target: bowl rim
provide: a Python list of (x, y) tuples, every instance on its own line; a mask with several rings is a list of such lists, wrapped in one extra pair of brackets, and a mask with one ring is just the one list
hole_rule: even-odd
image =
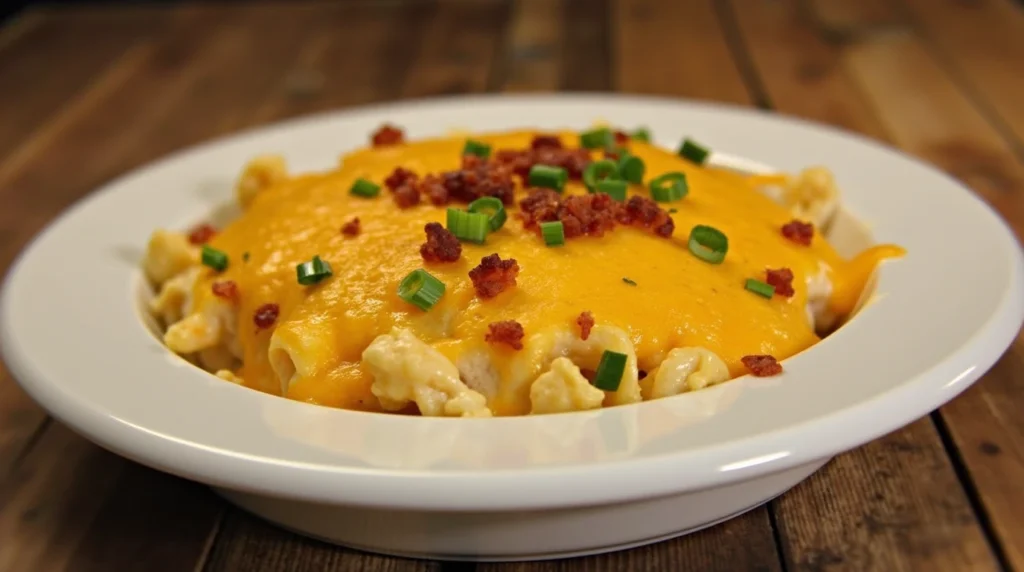
[[(729, 105), (640, 96), (563, 94), (559, 95), (492, 95), (412, 100), (301, 117), (227, 136), (175, 153), (126, 174), (76, 202), (31, 241), (11, 267), (0, 295), (0, 346), (13, 377), (51, 414), (98, 444), (142, 464), (219, 487), (315, 502), (441, 510), (519, 510), (618, 502), (698, 490), (768, 474), (835, 455), (909, 423), (955, 397), (991, 367), (1015, 337), (1024, 318), (1024, 258), (1013, 233), (996, 213), (957, 181), (888, 146), (831, 127)], [(656, 141), (688, 132), (711, 144), (788, 169), (821, 156), (843, 166), (836, 176), (850, 178), (847, 206), (873, 225), (877, 238), (907, 245), (909, 256), (877, 273), (877, 297), (849, 324), (811, 349), (786, 360), (787, 374), (771, 382), (744, 377), (694, 394), (593, 412), (487, 420), (410, 418), (327, 409), (241, 389), (185, 364), (145, 333), (126, 298), (138, 284), (138, 269), (125, 261), (124, 249), (145, 244), (144, 229), (190, 219), (209, 208), (211, 197), (226, 198), (231, 177), (253, 150), (281, 144), (298, 163), (326, 155), (315, 147), (338, 133), (338, 141), (355, 141), (384, 120), (404, 124), (413, 137), (456, 126), (440, 124), (455, 115), (483, 130), (522, 122), (525, 116), (546, 127), (583, 127), (595, 118), (659, 120)], [(914, 348), (893, 353), (895, 321), (910, 320)], [(941, 279), (950, 268), (970, 270), (971, 284), (948, 280), (921, 291), (921, 282)], [(74, 284), (84, 303), (75, 303), (59, 285), (64, 274), (89, 278)], [(945, 229), (953, 221), (985, 255), (959, 244)], [(827, 367), (839, 370), (828, 388), (813, 382)], [(944, 312), (945, 323), (934, 316), (934, 306), (950, 298), (959, 302)], [(212, 181), (218, 182), (200, 193), (166, 192)], [(793, 136), (789, 147), (769, 144), (782, 134)], [(522, 458), (504, 458), (490, 449), (518, 453)], [(354, 433), (364, 441), (336, 444)], [(902, 192), (887, 196), (875, 184)], [(102, 381), (116, 370), (120, 383)], [(568, 458), (537, 459), (536, 452)], [(621, 447), (609, 444), (621, 437), (628, 441)], [(605, 450), (590, 451), (596, 438)], [(870, 378), (870, 389), (853, 385)], [(908, 220), (914, 212), (930, 216)]]

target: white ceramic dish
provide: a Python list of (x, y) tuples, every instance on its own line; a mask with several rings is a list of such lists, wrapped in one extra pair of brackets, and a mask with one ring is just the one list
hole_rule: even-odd
[[(76, 205), (33, 242), (13, 268), (2, 295), (2, 342), (8, 366), (27, 391), (54, 416), (101, 445), (138, 462), (213, 486), (230, 501), (289, 528), (327, 540), (381, 552), (452, 559), (530, 559), (612, 550), (685, 533), (749, 509), (787, 490), (835, 455), (902, 426), (950, 400), (989, 368), (1018, 332), (1024, 312), (1024, 265), (1019, 247), (1003, 222), (959, 183), (880, 144), (820, 126), (740, 109), (649, 98), (594, 96), (479, 97), (405, 103), (318, 116), (245, 133), (183, 152), (119, 179)], [(327, 409), (257, 393), (214, 378), (169, 353), (147, 329), (140, 303), (148, 294), (136, 265), (152, 228), (199, 221), (229, 199), (231, 183), (244, 162), (256, 153), (281, 151), (296, 169), (327, 168), (341, 151), (359, 145), (384, 119), (402, 125), (412, 137), (443, 133), (452, 128), (495, 129), (528, 125), (584, 128), (597, 118), (625, 126), (650, 125), (659, 143), (671, 146), (688, 134), (714, 147), (793, 171), (813, 163), (831, 166), (844, 190), (844, 209), (868, 224), (876, 240), (904, 245), (909, 255), (882, 268), (870, 303), (850, 323), (813, 348), (785, 361), (786, 374), (772, 379), (743, 378), (693, 394), (593, 412), (501, 419), (412, 418)], [(844, 214), (832, 239), (846, 249), (863, 247), (864, 233)]]

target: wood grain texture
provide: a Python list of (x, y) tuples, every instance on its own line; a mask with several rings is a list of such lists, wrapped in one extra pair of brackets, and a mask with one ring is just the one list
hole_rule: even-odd
[[(612, 42), (615, 62), (614, 85), (620, 92), (676, 96), (746, 104), (751, 101), (736, 63), (732, 57), (711, 1), (669, 2), (654, 0), (615, 0), (612, 4), (612, 21), (618, 24)], [(661, 57), (652, 58), (651, 53)]]
[[(240, 511), (232, 510), (226, 518), (221, 529), (221, 539), (216, 543), (203, 571), (210, 572), (258, 571), (265, 572), (344, 572), (355, 571), (378, 572), (442, 572), (442, 563), (422, 561), (370, 554), (338, 547), (295, 535)], [(470, 563), (467, 570), (473, 570)]]
[[(915, 569), (926, 564), (936, 570), (992, 569), (996, 564), (962, 490), (935, 430), (926, 419), (838, 460), (829, 469), (780, 500), (778, 514), (788, 558), (798, 568), (854, 566), (858, 569)], [(804, 17), (793, 2), (759, 3), (734, 12), (770, 98), (780, 110), (834, 124), (893, 142), (946, 168), (989, 197), (1005, 200), (988, 179), (1003, 181), (1016, 176), (1001, 169), (997, 175), (977, 176), (981, 164), (989, 174), (997, 162), (1012, 170), (1012, 157), (998, 150), (998, 137), (968, 134), (958, 126), (967, 112), (949, 102), (963, 97), (930, 65), (931, 82), (921, 83), (921, 61), (899, 63), (898, 53), (869, 47), (911, 41), (905, 33), (865, 35), (859, 42), (836, 44)], [(949, 163), (956, 153), (948, 153), (946, 159), (926, 150), (950, 146), (949, 140), (965, 137), (986, 143), (967, 145), (969, 167)], [(824, 491), (848, 490), (853, 485), (853, 491), (830, 500), (832, 509), (841, 503), (845, 510), (818, 510), (813, 507), (824, 502)], [(880, 492), (883, 481), (869, 467), (882, 461), (886, 491)], [(846, 515), (850, 520), (819, 522), (825, 514)], [(874, 526), (882, 513), (896, 526)], [(876, 75), (888, 68), (891, 72), (871, 80), (865, 74)], [(913, 137), (925, 137), (931, 144), (915, 143)], [(923, 479), (921, 466), (933, 467)], [(873, 60), (863, 62), (866, 52)], [(860, 512), (846, 512), (860, 506)], [(900, 444), (913, 443), (913, 449)]]
[[(1024, 235), (1024, 167), (996, 130), (957, 87), (922, 43), (912, 37), (901, 36), (880, 39), (851, 49), (846, 61), (900, 146), (932, 162), (968, 184), (999, 211), (1012, 225), (1019, 237)], [(1024, 341), (1020, 336), (995, 368), (964, 394), (941, 410), (994, 530), (1001, 542), (1006, 560), (1016, 568), (1024, 568), (1024, 520), (1018, 507), (1024, 506), (1024, 491), (1010, 484), (1024, 477), (1024, 426), (1018, 413), (1024, 408), (1024, 399), (1021, 363), (1024, 359)], [(904, 92), (912, 84), (917, 95)]]
[(975, 104), (980, 104), (1007, 125), (1013, 134), (1018, 151), (1024, 147), (1024, 107), (1020, 104), (1024, 96), (1024, 76), (1021, 72), (1021, 66), (1024, 61), (1024, 6), (1013, 0), (981, 0), (968, 2), (953, 0), (905, 0), (912, 20), (920, 27), (926, 39), (968, 90)]
[[(21, 191), (23, 195), (7, 197), (22, 217), (0, 217), (0, 225), (21, 239), (75, 198), (111, 176), (174, 149), (250, 123), (256, 111), (269, 100), (280, 97), (280, 84), (305, 38), (302, 33), (327, 12), (303, 8), (269, 10), (265, 6), (213, 9), (189, 6), (167, 15), (178, 23), (167, 34), (132, 47), (77, 98), (78, 104), (57, 113), (59, 137), (50, 136), (45, 125), (26, 143), (35, 147), (18, 166), (8, 171), (11, 186), (0, 192)], [(8, 548), (3, 558), (18, 565), (12, 569), (45, 570), (67, 568), (74, 570), (146, 569), (178, 570), (193, 566), (202, 556), (224, 505), (201, 487), (139, 467), (104, 453), (55, 424), (48, 429), (3, 487), (4, 520), (0, 530), (0, 545)], [(52, 166), (63, 161), (74, 163), (76, 178)], [(120, 125), (116, 133), (108, 136), (110, 124)], [(273, 32), (275, 43), (262, 41)], [(36, 504), (46, 509), (42, 520)], [(131, 530), (135, 535), (112, 534)]]
[(845, 36), (883, 27), (897, 26), (905, 23), (905, 14), (900, 3), (890, 0), (802, 0), (804, 12), (814, 18), (817, 24), (831, 37)]
[[(557, 89), (560, 83), (564, 66), (563, 51), (566, 47), (563, 32), (564, 2), (554, 2), (547, 0), (514, 0), (500, 60), (500, 90), (507, 92), (551, 91)], [(600, 13), (599, 9), (592, 12)]]

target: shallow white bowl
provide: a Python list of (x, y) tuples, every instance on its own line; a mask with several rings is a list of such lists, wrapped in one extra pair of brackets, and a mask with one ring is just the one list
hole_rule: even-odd
[[(291, 529), (339, 543), (381, 552), (452, 559), (527, 559), (606, 551), (682, 534), (749, 509), (790, 488), (835, 455), (911, 422), (957, 395), (993, 364), (1019, 330), (1024, 312), (1024, 269), (1020, 248), (1003, 222), (959, 183), (925, 165), (877, 143), (816, 125), (747, 110), (650, 98), (598, 96), (476, 97), (397, 104), (318, 116), (245, 133), (181, 153), (119, 179), (70, 209), (34, 241), (11, 270), (2, 298), (2, 342), (8, 366), (26, 390), (54, 416), (101, 445), (142, 464), (212, 485), (230, 501)], [(868, 225), (876, 240), (903, 245), (910, 254), (882, 267), (871, 302), (847, 325), (811, 349), (785, 361), (786, 374), (774, 379), (743, 378), (693, 394), (593, 412), (484, 420), (403, 417), (334, 410), (260, 394), (214, 378), (168, 352), (147, 329), (140, 302), (147, 294), (136, 266), (149, 233), (157, 226), (187, 226), (229, 201), (232, 182), (245, 160), (261, 152), (282, 152), (296, 169), (327, 168), (386, 119), (405, 127), (413, 138), (460, 128), (486, 130), (527, 126), (585, 128), (599, 117), (619, 126), (651, 125), (659, 143), (672, 147), (686, 134), (717, 148), (792, 171), (815, 163), (831, 166), (845, 192), (844, 209)], [(862, 247), (864, 238), (845, 214), (834, 238), (844, 250)]]

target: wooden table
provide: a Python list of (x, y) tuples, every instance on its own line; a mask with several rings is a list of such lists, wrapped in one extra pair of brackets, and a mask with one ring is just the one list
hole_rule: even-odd
[[(1024, 10), (1009, 0), (634, 0), (509, 0), (444, 2), (389, 1), (57, 8), (27, 12), (0, 30), (0, 264), (5, 268), (29, 237), (68, 204), (114, 176), (173, 150), (239, 129), (309, 112), (403, 98), (473, 92), (614, 91), (682, 96), (771, 109), (836, 125), (894, 144), (963, 180), (1024, 233)], [(0, 379), (0, 571), (325, 570), (526, 572), (564, 570), (918, 570), (933, 571), (1024, 569), (1024, 345), (1019, 337), (1011, 350), (975, 387), (933, 415), (843, 456), (783, 497), (724, 524), (680, 539), (610, 555), (545, 563), (500, 565), (421, 562), (364, 554), (300, 538), (230, 507), (203, 487), (135, 465), (98, 448), (47, 417), (5, 374)]]

